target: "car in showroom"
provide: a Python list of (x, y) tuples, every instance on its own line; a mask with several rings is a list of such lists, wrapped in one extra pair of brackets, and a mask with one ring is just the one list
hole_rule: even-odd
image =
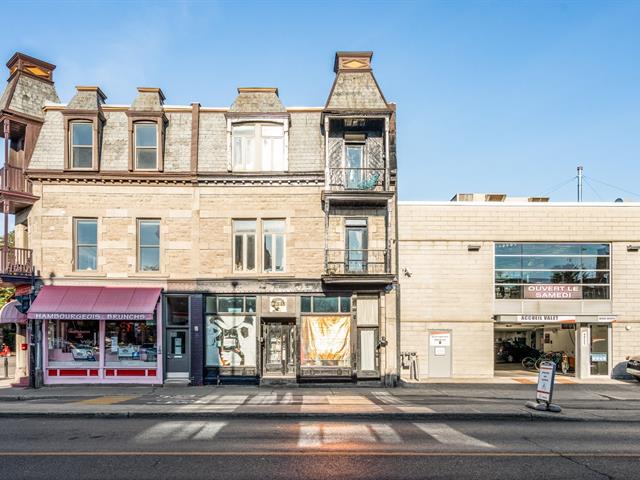
[(626, 372), (634, 377), (636, 380), (640, 381), (640, 355), (636, 356), (628, 357), (627, 362)]
[(520, 342), (504, 341), (499, 344), (497, 349), (496, 356), (497, 362), (504, 362), (508, 363), (521, 362), (523, 358), (530, 356), (539, 357), (541, 352), (525, 344)]

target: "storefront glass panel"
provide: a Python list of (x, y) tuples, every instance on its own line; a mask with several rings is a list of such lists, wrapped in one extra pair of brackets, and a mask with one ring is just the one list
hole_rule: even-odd
[(206, 331), (205, 364), (211, 367), (253, 367), (257, 366), (256, 357), (256, 315), (206, 315)]
[(146, 367), (155, 366), (157, 361), (157, 354), (156, 321), (116, 321), (105, 323), (105, 366), (110, 367)]
[(609, 329), (608, 325), (590, 325), (590, 331), (591, 344), (590, 357), (591, 367), (590, 371), (591, 375), (608, 375), (608, 350)]
[(350, 341), (351, 316), (302, 316), (301, 346), (301, 366), (332, 366), (347, 367), (351, 365), (350, 356), (351, 352)]
[(48, 322), (47, 342), (48, 346), (48, 365), (56, 367), (97, 367), (100, 359), (99, 336), (100, 321), (76, 321), (54, 320)]

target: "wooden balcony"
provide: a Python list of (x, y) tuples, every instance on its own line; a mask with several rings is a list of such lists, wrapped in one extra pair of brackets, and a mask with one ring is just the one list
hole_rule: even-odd
[(325, 283), (356, 283), (379, 284), (387, 284), (393, 282), (393, 275), (391, 272), (391, 260), (390, 251), (386, 250), (374, 249), (359, 250), (355, 249), (330, 249), (325, 251), (325, 266), (324, 273), (322, 277)]
[(11, 284), (15, 285), (20, 284), (29, 283), (33, 272), (33, 265), (32, 250), (30, 249), (8, 247), (0, 249), (0, 279), (3, 285)]
[(13, 213), (34, 204), (39, 199), (32, 192), (32, 182), (26, 176), (21, 168), (9, 165), (0, 168), (0, 200), (9, 205), (9, 213)]
[(387, 171), (383, 168), (330, 168), (327, 183), (327, 189), (323, 194), (323, 199), (329, 199), (332, 203), (357, 204), (384, 204), (387, 200), (393, 196), (393, 192), (389, 191), (388, 183), (386, 177)]

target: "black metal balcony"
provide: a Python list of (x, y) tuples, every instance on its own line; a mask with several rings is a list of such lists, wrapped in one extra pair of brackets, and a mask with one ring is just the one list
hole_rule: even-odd
[(324, 281), (330, 283), (349, 283), (353, 282), (370, 283), (388, 283), (392, 280), (391, 269), (391, 258), (388, 250), (380, 249), (328, 249), (325, 254), (325, 267), (323, 277)]
[(358, 191), (362, 192), (385, 191), (385, 169), (381, 168), (330, 168), (329, 186), (331, 191)]

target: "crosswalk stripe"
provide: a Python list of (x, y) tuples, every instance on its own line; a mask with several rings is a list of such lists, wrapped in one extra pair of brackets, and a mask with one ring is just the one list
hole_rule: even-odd
[(404, 405), (405, 402), (397, 398), (388, 392), (380, 391), (371, 392), (374, 397), (380, 401), (385, 404), (392, 405)]
[(153, 443), (184, 440), (192, 439), (197, 440), (211, 440), (228, 422), (194, 421), (166, 421), (157, 424), (149, 428), (138, 434), (135, 438), (136, 441), (144, 443)]
[(488, 443), (467, 435), (445, 424), (439, 423), (414, 423), (415, 426), (439, 442), (446, 445), (472, 447), (495, 448), (494, 446)]

